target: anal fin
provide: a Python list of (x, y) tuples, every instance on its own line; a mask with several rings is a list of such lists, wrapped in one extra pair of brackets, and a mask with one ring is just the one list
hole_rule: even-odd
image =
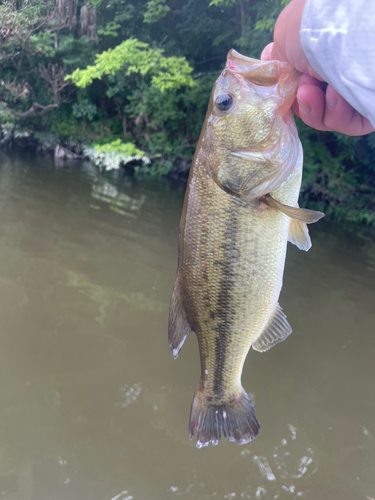
[(176, 280), (172, 295), (169, 311), (169, 318), (168, 335), (169, 345), (172, 351), (174, 358), (177, 358), (180, 351), (186, 339), (189, 335), (192, 329), (187, 319), (186, 312), (185, 312), (181, 297), (178, 280)]
[(268, 350), (278, 343), (284, 340), (292, 333), (292, 329), (287, 320), (285, 315), (282, 310), (279, 304), (277, 304), (275, 311), (268, 324), (263, 332), (256, 342), (252, 345), (253, 349), (260, 352), (264, 352)]

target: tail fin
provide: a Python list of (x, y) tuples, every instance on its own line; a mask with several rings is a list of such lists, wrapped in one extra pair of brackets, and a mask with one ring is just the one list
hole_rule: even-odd
[(255, 409), (249, 397), (243, 389), (236, 399), (225, 404), (213, 404), (209, 402), (207, 397), (197, 387), (191, 407), (189, 427), (189, 436), (191, 440), (195, 434), (197, 441), (196, 446), (199, 448), (207, 446), (211, 443), (216, 446), (220, 440), (222, 431), (226, 439), (233, 441), (240, 445), (250, 442), (256, 437), (260, 429), (260, 425), (255, 415)]

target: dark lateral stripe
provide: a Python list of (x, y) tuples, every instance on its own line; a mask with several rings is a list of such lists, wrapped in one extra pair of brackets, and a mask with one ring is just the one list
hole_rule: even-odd
[(237, 259), (239, 253), (234, 251), (236, 247), (237, 229), (237, 218), (235, 212), (230, 211), (230, 216), (227, 223), (227, 228), (222, 246), (224, 250), (223, 260), (220, 264), (221, 269), (220, 290), (218, 295), (215, 314), (217, 319), (217, 325), (215, 343), (215, 368), (213, 390), (216, 397), (221, 398), (224, 393), (223, 379), (228, 342), (228, 338), (232, 330), (234, 316), (232, 296), (232, 291), (235, 285), (234, 272), (234, 263)]

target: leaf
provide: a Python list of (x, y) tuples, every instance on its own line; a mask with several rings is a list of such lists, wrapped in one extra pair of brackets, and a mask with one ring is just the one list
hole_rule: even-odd
[(212, 0), (209, 5), (209, 7), (214, 6), (219, 6), (228, 7), (234, 5), (236, 2), (236, 0)]
[(103, 36), (111, 36), (115, 37), (118, 36), (118, 31), (121, 27), (121, 25), (114, 21), (110, 21), (112, 22), (108, 22), (104, 28), (98, 29), (97, 34)]
[(155, 23), (166, 16), (170, 9), (166, 4), (165, 6), (165, 0), (151, 0), (147, 2), (147, 10), (144, 14), (144, 18), (143, 23)]
[(184, 57), (164, 57), (162, 49), (151, 49), (149, 45), (134, 38), (132, 38), (123, 42), (114, 48), (96, 55), (95, 65), (91, 65), (82, 70), (77, 69), (65, 79), (70, 79), (77, 87), (84, 88), (91, 84), (94, 79), (101, 79), (106, 75), (114, 75), (120, 71), (129, 76), (133, 73), (137, 73), (143, 76), (152, 75), (152, 84), (163, 92), (164, 90), (186, 86), (193, 87), (195, 83), (190, 74), (192, 70)]

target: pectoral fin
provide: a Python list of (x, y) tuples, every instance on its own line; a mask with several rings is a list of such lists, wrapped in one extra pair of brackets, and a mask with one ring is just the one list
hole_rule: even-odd
[(280, 211), (292, 219), (305, 223), (314, 223), (321, 219), (325, 215), (321, 212), (297, 207), (292, 207), (281, 203), (276, 200), (269, 194), (268, 194), (261, 198), (268, 206), (275, 209)]
[(169, 312), (169, 317), (168, 338), (170, 347), (174, 358), (177, 358), (180, 351), (186, 339), (189, 335), (192, 329), (187, 319), (186, 313), (184, 309), (181, 297), (178, 280), (176, 280), (172, 295)]
[(285, 315), (282, 310), (279, 304), (277, 304), (274, 313), (265, 329), (261, 335), (258, 339), (252, 346), (253, 349), (260, 352), (264, 352), (268, 350), (278, 343), (284, 340), (292, 333), (292, 329), (287, 320)]
[(302, 222), (292, 219), (290, 222), (288, 237), (288, 241), (297, 246), (301, 250), (308, 251), (312, 245), (308, 230), (306, 223)]
[(292, 219), (290, 223), (288, 237), (288, 241), (296, 245), (299, 249), (307, 251), (311, 248), (312, 245), (307, 226), (307, 224), (316, 222), (322, 218), (325, 215), (321, 212), (300, 208), (298, 206), (292, 207), (282, 204), (275, 199), (269, 194), (260, 199), (265, 202), (270, 207), (280, 211)]

